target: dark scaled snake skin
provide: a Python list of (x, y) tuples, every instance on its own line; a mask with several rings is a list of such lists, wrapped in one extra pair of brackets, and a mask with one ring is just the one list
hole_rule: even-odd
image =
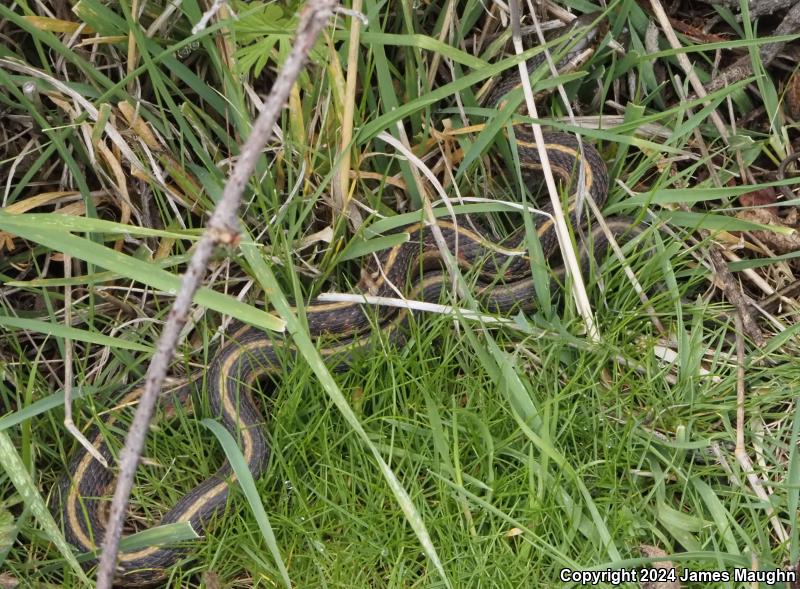
[[(295, 352), (280, 339), (275, 339), (259, 329), (244, 326), (237, 329), (212, 359), (207, 374), (207, 394), (213, 415), (237, 439), (253, 477), (260, 477), (268, 464), (269, 448), (263, 417), (250, 394), (248, 385), (268, 374), (279, 376), (283, 360)], [(478, 273), (475, 297), (486, 309), (500, 313), (528, 308), (536, 297), (530, 273), (530, 259), (524, 254), (525, 233), (521, 228), (499, 243), (490, 242), (473, 224), (440, 220), (435, 223), (462, 270)], [(419, 223), (402, 229), (411, 239), (366, 259), (356, 291), (384, 297), (396, 297), (395, 285), (409, 298), (437, 303), (448, 281), (440, 262), (440, 253), (430, 225)], [(348, 350), (368, 346), (375, 326), (393, 338), (400, 338), (410, 313), (409, 309), (380, 306), (368, 309), (358, 303), (310, 301), (304, 308), (311, 336), (325, 336), (322, 356), (338, 358), (336, 368), (346, 367)], [(68, 541), (82, 552), (93, 551), (102, 543), (105, 517), (102, 498), (110, 494), (116, 476), (81, 449), (74, 457), (56, 496)], [(570, 134), (550, 133), (543, 137), (551, 170), (570, 188), (569, 215), (574, 226), (577, 222), (573, 209), (577, 193), (578, 163), (583, 162), (584, 189), (600, 208), (606, 201), (609, 179), (603, 159), (591, 145), (584, 143), (581, 151), (577, 139)], [(211, 477), (184, 495), (164, 516), (161, 523), (188, 521), (201, 534), (214, 515), (224, 508), (235, 476), (227, 463)], [(122, 586), (150, 586), (165, 582), (173, 565), (187, 554), (185, 547), (153, 546), (119, 555), (116, 584)], [(528, 127), (514, 127), (522, 173), (536, 175), (541, 169), (539, 154)], [(552, 219), (536, 214), (535, 227), (546, 259), (552, 259), (558, 248)], [(581, 261), (604, 254), (607, 244), (605, 233), (594, 231), (590, 233), (591, 253), (581, 246)], [(514, 67), (505, 81), (501, 80), (489, 101), (494, 104), (519, 81)], [(93, 429), (88, 437), (111, 465), (115, 461), (98, 428)], [(608, 221), (613, 234), (635, 231), (628, 221)], [(135, 402), (142, 390), (138, 387), (117, 400), (123, 406)], [(174, 394), (185, 395), (196, 385), (185, 382)], [(113, 427), (117, 419), (113, 413), (105, 422), (105, 432)], [(551, 260), (555, 277), (563, 275), (564, 269)], [(599, 34), (591, 28), (584, 38), (594, 41)], [(531, 71), (541, 62), (541, 58), (528, 63)], [(579, 49), (586, 45), (582, 41), (575, 46)]]

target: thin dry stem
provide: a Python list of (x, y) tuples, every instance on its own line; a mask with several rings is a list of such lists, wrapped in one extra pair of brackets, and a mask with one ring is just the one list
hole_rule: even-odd
[(772, 506), (773, 505), (760, 477), (754, 471), (751, 462), (745, 448), (744, 435), (745, 412), (744, 407), (746, 389), (745, 384), (745, 361), (744, 338), (745, 327), (744, 316), (735, 312), (736, 338), (737, 373), (736, 387), (737, 391), (737, 411), (735, 456), (746, 476), (751, 487), (757, 496), (763, 501), (775, 533), (779, 542), (784, 543), (788, 541), (789, 536)]
[[(552, 204), (555, 228), (563, 260), (572, 281), (572, 290), (577, 309), (584, 321), (588, 338), (594, 342), (600, 342), (600, 335), (581, 274), (579, 261), (571, 240), (560, 198), (548, 157), (541, 127), (538, 123), (530, 123), (542, 166), (542, 171)], [(519, 66), (525, 100), (531, 119), (539, 119), (526, 65), (522, 61)], [(511, 12), (512, 36), (515, 52), (519, 55), (524, 51), (520, 28), (520, 11), (516, 0), (512, 0), (510, 4)]]
[[(745, 55), (726, 68), (722, 73), (716, 76), (708, 83), (708, 91), (712, 92), (752, 75), (753, 71), (753, 56)], [(793, 7), (786, 13), (782, 21), (772, 32), (772, 36), (779, 36), (795, 34), (800, 26), (800, 3), (792, 0), (786, 4), (794, 3)], [(759, 49), (757, 58), (760, 59), (762, 67), (766, 67), (771, 63), (786, 44), (786, 42), (777, 42), (763, 45)], [(769, 5), (774, 3), (765, 0), (761, 0), (752, 7), (750, 13), (751, 18), (770, 12)], [(766, 8), (767, 12), (762, 11)]]
[(408, 139), (402, 124), (398, 121), (397, 130), (401, 140), (399, 140), (387, 133), (381, 133), (380, 138), (399, 150), (409, 161), (413, 165), (409, 168), (422, 200), (424, 213), (449, 274), (453, 279), (452, 287), (454, 292), (460, 296), (464, 295), (458, 284), (458, 267), (454, 260), (458, 255), (458, 240), (455, 244), (454, 254), (451, 254), (435, 218), (430, 202), (419, 175), (420, 171), (425, 175), (442, 199), (442, 201), (451, 213), (453, 223), (457, 226), (457, 218), (443, 187), (431, 170), (418, 158), (414, 155), (408, 144)]
[[(351, 196), (350, 183), (350, 172), (352, 148), (351, 143), (353, 135), (357, 77), (360, 35), (362, 25), (362, 21), (354, 17), (351, 21), (349, 40), (345, 95), (344, 100), (344, 110), (342, 120), (342, 135), (340, 144), (341, 156), (338, 174), (338, 188), (335, 200), (344, 214), (348, 214)], [(362, 0), (353, 0), (352, 11), (360, 14), (362, 9)]]
[[(64, 338), (64, 348), (65, 352), (64, 363), (64, 407), (65, 411), (64, 426), (89, 453), (105, 467), (108, 467), (108, 463), (99, 451), (74, 424), (72, 408), (73, 358), (74, 352), (72, 338)], [(72, 288), (68, 283), (64, 290), (64, 322), (69, 328), (72, 324)], [(68, 280), (72, 277), (72, 260), (71, 256), (63, 254), (64, 278)]]
[(737, 313), (735, 317), (736, 332), (735, 333), (737, 364), (737, 379), (736, 383), (737, 395), (736, 447), (735, 445), (735, 452), (737, 456), (745, 452), (744, 441), (744, 425), (745, 413), (744, 409), (745, 393), (745, 386), (744, 382), (745, 372), (744, 365), (745, 357), (744, 348), (743, 325), (741, 316)]
[(237, 214), (242, 196), (264, 146), (271, 136), (281, 110), (287, 99), (292, 86), (299, 75), (318, 36), (326, 24), (336, 5), (335, 0), (310, 0), (301, 12), (294, 46), (274, 84), (270, 93), (232, 171), (221, 198), (208, 223), (206, 231), (197, 245), (184, 277), (147, 372), (144, 390), (120, 457), (120, 472), (112, 502), (98, 570), (97, 589), (110, 589), (113, 581), (119, 542), (128, 501), (138, 460), (144, 445), (149, 423), (182, 329), (186, 322), (194, 294), (200, 286), (215, 247), (220, 244), (233, 245), (238, 241), (238, 227)]
[[(682, 46), (672, 26), (670, 21), (659, 0), (651, 0), (651, 4), (654, 13), (671, 47), (675, 49), (682, 49)], [(707, 97), (707, 93), (686, 54), (682, 52), (678, 52), (675, 56), (698, 97), (703, 98)], [(711, 111), (710, 116), (711, 120), (724, 142), (728, 144), (728, 133), (724, 123), (719, 115), (716, 111)]]
[(586, 200), (602, 230), (611, 248), (621, 265), (626, 276), (633, 287), (649, 316), (652, 323), (662, 337), (666, 337), (668, 332), (658, 317), (656, 310), (651, 304), (648, 296), (629, 264), (613, 233), (608, 226), (599, 208), (592, 198), (587, 198)]

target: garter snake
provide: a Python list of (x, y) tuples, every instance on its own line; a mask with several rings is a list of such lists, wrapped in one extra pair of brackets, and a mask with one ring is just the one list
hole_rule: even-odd
[[(293, 355), (292, 347), (273, 339), (260, 330), (246, 326), (237, 329), (212, 359), (207, 373), (207, 394), (213, 415), (240, 441), (241, 450), (254, 477), (260, 477), (267, 465), (269, 446), (262, 426), (264, 419), (247, 389), (259, 377), (280, 372), (285, 353)], [(435, 224), (462, 270), (478, 272), (476, 298), (491, 311), (525, 310), (536, 297), (530, 273), (530, 261), (524, 253), (525, 230), (518, 230), (496, 244), (472, 227), (441, 219)], [(409, 299), (437, 302), (449, 279), (438, 263), (440, 253), (431, 225), (420, 223), (402, 228), (410, 239), (367, 259), (356, 290), (379, 296), (395, 297), (397, 284)], [(323, 302), (315, 299), (304, 307), (310, 335), (325, 338), (321, 352), (324, 357), (336, 357), (346, 366), (346, 351), (369, 345), (375, 321), (390, 338), (400, 338), (411, 311), (405, 308), (377, 307), (377, 318), (360, 304), (349, 302)], [(101, 543), (104, 529), (101, 498), (108, 495), (115, 476), (82, 449), (73, 459), (59, 490), (65, 534), (69, 542), (84, 552), (93, 551)], [(574, 212), (578, 177), (584, 180), (586, 192), (601, 208), (607, 199), (608, 181), (607, 169), (599, 153), (589, 144), (580, 145), (575, 136), (562, 133), (544, 134), (545, 147), (552, 172), (571, 188), (569, 211), (573, 224), (578, 224)], [(187, 493), (163, 516), (161, 524), (188, 520), (199, 534), (228, 499), (229, 485), (236, 477), (227, 463), (211, 477)], [(153, 546), (119, 555), (116, 583), (127, 586), (147, 586), (164, 582), (172, 565), (185, 554), (185, 550), (167, 546)], [(530, 132), (521, 127), (514, 132), (523, 173), (537, 173), (541, 168), (539, 153)], [(545, 257), (550, 260), (558, 249), (552, 217), (536, 216), (535, 227)], [(606, 234), (594, 230), (585, 243), (579, 244), (583, 261), (606, 251)], [(110, 464), (114, 459), (97, 427), (88, 436)], [(633, 230), (629, 221), (608, 221), (612, 233), (619, 235)], [(514, 84), (515, 68), (492, 95), (501, 98)], [(134, 389), (117, 401), (121, 407), (135, 402), (142, 390)], [(194, 383), (183, 383), (175, 393), (184, 396)], [(113, 415), (104, 422), (106, 432), (113, 427), (118, 418)], [(542, 62), (541, 54), (528, 65), (530, 71)], [(552, 272), (557, 276), (563, 274), (563, 267), (556, 265)], [(577, 173), (579, 161), (583, 163), (583, 175)], [(600, 35), (590, 31), (588, 38), (592, 40)]]

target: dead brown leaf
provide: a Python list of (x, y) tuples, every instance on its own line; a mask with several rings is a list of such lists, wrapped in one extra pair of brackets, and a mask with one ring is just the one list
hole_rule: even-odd
[[(800, 250), (800, 234), (796, 231), (790, 234), (783, 234), (770, 231), (752, 231), (751, 234), (774, 252), (780, 254), (786, 254)], [(740, 211), (736, 216), (737, 218), (766, 225), (773, 225), (787, 227), (794, 229), (790, 223), (791, 219), (782, 219), (773, 211), (773, 207)]]

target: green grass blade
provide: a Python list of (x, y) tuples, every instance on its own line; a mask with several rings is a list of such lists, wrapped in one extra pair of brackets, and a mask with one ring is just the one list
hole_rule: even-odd
[(279, 570), (285, 586), (289, 589), (293, 586), (271, 526), (265, 509), (257, 491), (253, 477), (235, 439), (220, 423), (211, 419), (205, 419), (201, 422), (214, 433), (221, 445), (243, 491), (268, 547)]
[(26, 469), (22, 460), (7, 433), (0, 430), (0, 465), (13, 483), (17, 491), (42, 527), (46, 536), (57, 548), (67, 562), (86, 586), (90, 586), (90, 582), (77, 560), (54, 518), (49, 511), (35, 483)]
[(242, 245), (243, 252), (265, 290), (270, 295), (270, 301), (284, 320), (299, 353), (313, 370), (324, 389), (345, 419), (373, 455), (406, 518), (420, 541), (423, 550), (437, 570), (446, 588), (452, 586), (446, 574), (423, 519), (407, 492), (403, 487), (370, 438), (337, 385), (308, 334), (292, 311), (277, 282), (270, 268), (260, 255), (257, 248), (249, 245)]
[(177, 522), (156, 526), (127, 536), (120, 541), (120, 551), (137, 551), (152, 546), (176, 544), (182, 542), (196, 540), (201, 538), (193, 528), (189, 522)]
[[(47, 396), (29, 405), (18, 411), (13, 412), (0, 418), (0, 432), (32, 418), (36, 416), (47, 412), (64, 404), (64, 393), (60, 391)], [(82, 388), (79, 390), (74, 390), (72, 394), (73, 400), (78, 399), (90, 393), (92, 389)]]
[(37, 332), (52, 336), (117, 348), (149, 353), (153, 351), (154, 347), (109, 336), (55, 323), (33, 319), (19, 318), (0, 314), (0, 327), (11, 328)]
[[(170, 293), (178, 293), (182, 279), (165, 271), (154, 268), (151, 264), (126, 255), (88, 240), (68, 233), (51, 230), (43, 230), (35, 223), (27, 220), (26, 215), (14, 215), (0, 214), (0, 229), (44, 245), (56, 251), (61, 251), (74, 257), (118, 273), (129, 278)], [(284, 327), (283, 323), (278, 317), (256, 309), (229, 296), (221, 294), (207, 288), (200, 288), (193, 299), (195, 303), (235, 317), (240, 320), (269, 330), (282, 331)]]

